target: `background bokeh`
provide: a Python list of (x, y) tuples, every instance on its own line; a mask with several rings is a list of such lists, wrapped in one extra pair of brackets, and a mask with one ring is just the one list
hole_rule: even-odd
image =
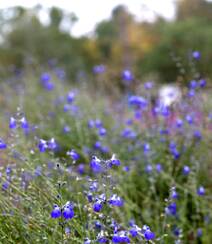
[[(212, 40), (212, 2), (204, 0), (179, 0), (175, 2), (175, 14), (171, 20), (166, 18), (159, 14), (154, 13), (154, 18), (148, 18), (140, 20), (134, 16), (126, 6), (122, 5), (114, 7), (110, 17), (97, 23), (93, 31), (83, 35), (77, 36), (72, 34), (72, 30), (74, 26), (79, 20), (77, 14), (68, 10), (57, 7), (43, 7), (39, 4), (32, 8), (28, 8), (21, 6), (0, 9), (0, 35), (1, 39), (0, 46), (0, 59), (1, 75), (10, 67), (18, 69), (34, 64), (45, 65), (49, 62), (57, 62), (64, 69), (72, 82), (76, 82), (80, 77), (91, 75), (93, 66), (100, 64), (104, 64), (107, 68), (109, 77), (118, 78), (121, 70), (126, 69), (131, 69), (137, 78), (144, 79), (153, 79), (157, 81), (165, 83), (175, 81), (186, 82), (191, 71), (187, 61), (194, 50), (200, 51), (203, 57), (202, 61), (198, 64), (199, 71), (210, 76), (212, 72), (211, 68), (212, 56), (211, 46)], [(91, 4), (91, 9), (88, 9), (91, 15), (95, 15), (95, 10), (92, 14), (92, 10), (95, 6)], [(43, 21), (42, 15), (48, 20)]]

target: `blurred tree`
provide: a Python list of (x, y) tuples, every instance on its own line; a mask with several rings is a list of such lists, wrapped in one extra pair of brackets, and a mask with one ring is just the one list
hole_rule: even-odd
[(212, 20), (212, 3), (205, 0), (179, 0), (177, 1), (176, 10), (177, 8), (176, 12), (177, 20), (184, 20), (188, 18), (199, 18), (207, 20)]
[[(77, 19), (76, 14), (65, 12), (58, 8), (54, 7), (49, 10), (49, 16), (50, 24), (42, 24), (39, 17), (39, 11), (42, 11), (42, 6), (37, 6), (32, 9), (26, 9), (19, 7), (12, 8), (5, 10), (0, 10), (0, 65), (3, 67), (13, 64), (19, 67), (23, 67), (28, 60), (33, 60), (41, 65), (46, 64), (53, 58), (57, 59), (59, 64), (66, 70), (68, 77), (75, 79), (79, 73), (90, 73), (94, 65), (103, 63), (108, 66), (108, 75), (116, 78), (120, 77), (121, 71), (125, 68), (131, 69), (136, 77), (138, 76), (142, 78), (150, 74), (154, 74), (163, 82), (172, 81), (178, 76), (182, 80), (188, 79), (189, 75), (189, 65), (187, 64), (193, 50), (198, 50), (202, 52), (202, 59), (198, 64), (200, 71), (208, 74), (212, 74), (210, 67), (212, 60), (211, 46), (212, 40), (212, 31), (211, 27), (212, 21), (210, 12), (212, 7), (212, 3), (202, 0), (178, 0), (176, 6), (176, 20), (169, 22), (159, 16), (154, 23), (142, 22), (136, 21), (130, 12), (122, 5), (116, 7), (113, 11), (110, 19), (100, 22), (96, 27), (94, 36), (85, 36), (78, 38), (71, 36), (71, 30)], [(120, 80), (118, 79), (107, 79), (110, 80)]]
[(63, 17), (63, 13), (61, 9), (54, 7), (52, 7), (50, 11), (50, 23), (51, 27), (59, 29), (59, 27), (62, 21)]

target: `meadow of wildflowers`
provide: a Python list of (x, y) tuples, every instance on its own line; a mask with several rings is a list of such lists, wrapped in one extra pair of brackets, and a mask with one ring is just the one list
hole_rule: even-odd
[[(104, 94), (96, 92), (95, 87), (89, 87), (85, 81), (72, 85), (66, 81), (64, 71), (56, 66), (46, 69), (15, 71), (8, 71), (7, 77), (1, 85), (0, 173), (1, 190), (0, 199), (0, 243), (78, 243), (82, 244), (105, 243), (212, 243), (212, 198), (211, 194), (212, 180), (211, 156), (212, 104), (206, 81), (203, 77), (193, 77), (186, 87), (171, 87), (162, 90), (158, 100), (156, 94), (159, 86), (152, 81), (142, 83), (129, 94), (123, 91), (122, 95)], [(121, 81), (128, 89), (135, 79), (131, 70), (124, 70), (120, 75)], [(93, 71), (99, 82), (106, 69), (105, 65), (96, 65)], [(199, 59), (200, 55), (195, 51), (193, 59)]]

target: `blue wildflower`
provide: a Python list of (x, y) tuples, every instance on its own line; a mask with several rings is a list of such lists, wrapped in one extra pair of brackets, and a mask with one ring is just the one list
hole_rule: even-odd
[(54, 208), (51, 213), (51, 217), (53, 218), (57, 218), (61, 217), (61, 208), (60, 210), (59, 206), (55, 205)]
[(101, 164), (101, 160), (100, 160), (96, 157), (92, 157), (92, 159), (90, 163), (90, 167), (94, 173), (99, 173), (103, 171), (103, 168)]
[(125, 81), (131, 81), (135, 78), (134, 77), (131, 71), (127, 69), (125, 70), (123, 70), (122, 75), (122, 79)]
[(189, 87), (192, 89), (196, 89), (198, 86), (198, 84), (196, 80), (191, 80), (189, 84)]
[(101, 128), (102, 126), (102, 121), (100, 119), (96, 119), (95, 122), (96, 129), (97, 128)]
[(160, 172), (164, 169), (163, 168), (161, 164), (156, 164), (156, 170), (158, 173), (162, 173)]
[(130, 240), (126, 233), (127, 232), (121, 231), (119, 232), (114, 234), (113, 239), (112, 237), (112, 242), (115, 243), (130, 243)]
[(151, 173), (153, 169), (152, 165), (148, 164), (147, 166), (146, 164), (145, 171), (147, 173)]
[(12, 117), (11, 116), (9, 123), (9, 128), (11, 129), (15, 129), (16, 127), (16, 119)]
[(202, 186), (200, 186), (197, 190), (197, 194), (200, 196), (204, 196), (205, 194), (205, 188)]
[(70, 206), (65, 206), (63, 212), (63, 217), (66, 219), (72, 219), (74, 216), (74, 211), (72, 207)]
[(104, 65), (102, 64), (98, 65), (95, 65), (93, 68), (93, 73), (98, 74), (104, 73), (106, 69)]
[(148, 104), (148, 101), (144, 98), (140, 96), (133, 96), (129, 97), (128, 101), (129, 105), (141, 108), (145, 108)]
[(47, 143), (48, 142), (42, 139), (40, 139), (38, 145), (39, 151), (41, 152), (45, 152), (48, 147)]
[(99, 132), (98, 132), (100, 136), (105, 136), (107, 131), (106, 130), (105, 128), (99, 128)]
[(67, 125), (63, 127), (63, 131), (65, 134), (70, 132), (71, 130), (69, 126)]
[(147, 90), (149, 90), (153, 88), (154, 84), (152, 81), (149, 81), (144, 83), (144, 88)]
[(169, 204), (165, 209), (166, 214), (170, 215), (174, 215), (172, 216), (176, 215), (177, 211), (177, 206), (175, 202), (173, 202)]
[(204, 79), (200, 79), (199, 83), (198, 83), (201, 88), (204, 88), (206, 85), (206, 80)]
[(0, 149), (6, 149), (7, 148), (7, 144), (1, 139), (0, 140)]
[(176, 124), (177, 128), (181, 128), (183, 125), (183, 120), (178, 118), (176, 121)]
[(43, 73), (40, 78), (40, 79), (42, 82), (46, 82), (50, 81), (51, 77), (49, 73)]
[(190, 167), (186, 165), (183, 167), (183, 173), (184, 175), (188, 175), (190, 172)]
[(197, 237), (200, 238), (202, 236), (203, 232), (201, 228), (198, 228), (197, 231)]
[(72, 150), (67, 152), (67, 155), (71, 157), (72, 159), (76, 161), (77, 160), (81, 157), (79, 155), (73, 148)]
[(110, 198), (108, 202), (110, 203), (108, 204), (112, 204), (111, 205), (120, 207), (123, 206), (124, 202), (122, 198), (121, 198), (115, 194), (113, 194)]
[(101, 201), (96, 201), (93, 205), (93, 210), (96, 212), (100, 212), (102, 210), (103, 206)]
[(57, 147), (57, 145), (54, 138), (51, 138), (47, 143), (48, 149), (53, 150), (55, 150)]
[(70, 91), (67, 96), (67, 101), (68, 103), (72, 103), (74, 101), (75, 97), (75, 93), (72, 91)]
[(113, 154), (111, 160), (110, 161), (112, 165), (116, 166), (120, 166), (121, 164), (120, 160), (116, 158), (115, 154)]
[(200, 52), (198, 51), (193, 51), (192, 53), (192, 57), (197, 60), (199, 60), (201, 56)]
[(144, 234), (145, 239), (149, 241), (150, 240), (154, 239), (155, 238), (155, 234), (151, 231), (150, 230), (146, 230)]
[(28, 129), (29, 126), (27, 121), (25, 117), (24, 117), (20, 120), (22, 129)]

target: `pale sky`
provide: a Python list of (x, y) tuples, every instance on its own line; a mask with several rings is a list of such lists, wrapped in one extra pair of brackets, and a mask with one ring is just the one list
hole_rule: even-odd
[[(71, 12), (75, 13), (79, 19), (75, 26), (73, 27), (72, 32), (75, 36), (80, 36), (80, 35), (92, 32), (97, 22), (110, 17), (111, 12), (114, 7), (120, 4), (123, 4), (127, 6), (131, 13), (135, 15), (137, 19), (142, 20), (142, 19), (153, 20), (156, 14), (160, 14), (168, 19), (172, 19), (174, 16), (174, 4), (175, 0), (101, 0), (41, 0), (0, 0), (0, 9), (2, 9), (18, 5), (26, 7), (32, 7), (38, 4), (43, 4), (41, 5), (47, 8), (53, 6), (57, 6)], [(45, 19), (45, 14), (43, 14), (42, 18)]]

